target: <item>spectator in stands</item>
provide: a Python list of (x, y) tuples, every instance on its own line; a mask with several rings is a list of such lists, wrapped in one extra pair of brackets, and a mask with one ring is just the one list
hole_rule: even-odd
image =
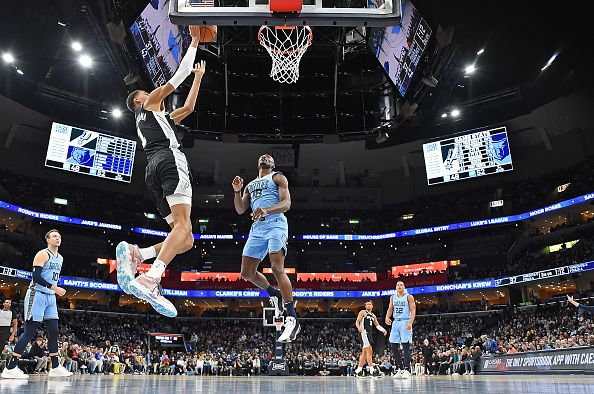
[(28, 358), (37, 362), (34, 369), (34, 373), (38, 373), (43, 372), (48, 370), (48, 365), (49, 357), (46, 356), (47, 349), (44, 338), (38, 337), (31, 347), (28, 353)]
[(466, 373), (465, 371), (464, 375), (474, 375), (475, 373), (475, 368), (479, 361), (481, 356), (481, 351), (479, 346), (475, 346), (468, 357), (465, 362), (465, 367)]

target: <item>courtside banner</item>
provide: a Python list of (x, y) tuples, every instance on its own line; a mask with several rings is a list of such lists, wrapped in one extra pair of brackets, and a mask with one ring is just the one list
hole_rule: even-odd
[(594, 347), (576, 347), (564, 349), (537, 351), (510, 354), (506, 354), (490, 357), (481, 357), (478, 369), (480, 373), (503, 373), (526, 372), (540, 372), (569, 371), (583, 371), (594, 372)]

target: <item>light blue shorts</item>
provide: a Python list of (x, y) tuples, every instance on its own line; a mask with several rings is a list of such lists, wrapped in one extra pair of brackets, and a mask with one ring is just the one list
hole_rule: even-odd
[(58, 319), (58, 312), (55, 294), (47, 294), (35, 289), (28, 289), (26, 293), (24, 305), (24, 311), (25, 321), (34, 320), (32, 321), (40, 322), (51, 319)]
[(253, 228), (244, 247), (242, 255), (263, 261), (267, 254), (276, 253), (282, 250), (286, 256), (287, 252), (288, 229), (285, 227), (274, 227), (266, 228), (262, 226), (255, 229)]
[(389, 343), (412, 343), (412, 327), (410, 331), (406, 329), (406, 324), (408, 323), (408, 319), (400, 321), (393, 321), (389, 339)]

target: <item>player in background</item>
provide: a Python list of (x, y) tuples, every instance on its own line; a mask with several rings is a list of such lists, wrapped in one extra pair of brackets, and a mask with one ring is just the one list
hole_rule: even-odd
[(378, 331), (382, 332), (384, 336), (387, 335), (387, 331), (379, 323), (376, 316), (373, 312), (373, 305), (372, 301), (365, 302), (365, 309), (360, 311), (357, 317), (355, 324), (356, 327), (361, 336), (362, 344), (362, 353), (359, 359), (358, 365), (355, 371), (358, 377), (363, 377), (363, 366), (367, 360), (367, 368), (370, 376), (380, 376), (379, 371), (373, 367), (373, 348), (376, 342), (373, 328), (375, 327)]
[[(392, 326), (389, 341), (391, 345), (392, 354), (399, 369), (394, 376), (396, 378), (406, 379), (411, 377), (410, 367), (411, 357), (412, 328), (416, 315), (416, 307), (414, 297), (406, 292), (405, 286), (402, 281), (397, 281), (397, 293), (390, 297), (390, 302), (385, 320), (386, 324)], [(402, 344), (403, 357), (402, 357), (400, 345)]]
[[(269, 154), (264, 154), (258, 160), (258, 177), (249, 183), (242, 192), (244, 180), (237, 175), (232, 182), (234, 193), (234, 203), (236, 212), (241, 215), (249, 208), (253, 209), (251, 215), (253, 221), (248, 238), (242, 253), (241, 276), (267, 292), (274, 307), (276, 316), (282, 315), (284, 308), (287, 313), (284, 330), (277, 341), (282, 342), (292, 342), (301, 329), (297, 319), (292, 294), (292, 285), (284, 269), (284, 263), (287, 251), (288, 229), (288, 223), (284, 213), (290, 209), (291, 201), (287, 178), (281, 173), (274, 170), (275, 166), (274, 159)], [(256, 269), (267, 254), (270, 258), (271, 268), (279, 286), (280, 290), (270, 285), (265, 276)]]
[(51, 361), (51, 367), (48, 377), (69, 377), (73, 373), (66, 370), (63, 366), (59, 365), (58, 350), (59, 320), (56, 299), (56, 294), (62, 296), (66, 293), (65, 289), (57, 286), (64, 258), (58, 253), (58, 249), (61, 244), (61, 236), (58, 230), (52, 229), (46, 233), (45, 238), (48, 246), (36, 254), (33, 261), (33, 272), (31, 281), (25, 297), (24, 306), (24, 330), (15, 347), (10, 361), (0, 376), (7, 379), (28, 379), (27, 375), (18, 367), (18, 363), (29, 342), (35, 337), (42, 324), (44, 324), (48, 334), (48, 348)]

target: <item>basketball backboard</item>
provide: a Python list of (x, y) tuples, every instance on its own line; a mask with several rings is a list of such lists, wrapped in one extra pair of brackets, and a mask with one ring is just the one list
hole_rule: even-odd
[[(401, 5), (400, 0), (338, 0), (333, 2), (320, 0), (302, 0), (302, 6), (301, 11), (291, 13), (271, 12), (269, 0), (244, 0), (245, 6), (241, 6), (242, 2), (235, 0), (171, 0), (169, 14), (171, 22), (180, 25), (255, 26), (269, 25), (274, 26), (284, 25), (291, 26), (343, 26), (354, 27), (361, 26), (380, 27), (395, 26), (399, 24), (401, 16)], [(339, 6), (344, 3), (344, 7)]]

